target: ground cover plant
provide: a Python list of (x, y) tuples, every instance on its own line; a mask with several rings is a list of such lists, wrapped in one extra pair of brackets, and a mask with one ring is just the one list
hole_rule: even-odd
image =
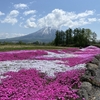
[(71, 48), (67, 49), (55, 50), (20, 50), (14, 51), (0, 52), (0, 100), (77, 100), (79, 97), (77, 93), (77, 89), (79, 88), (81, 83), (80, 80), (80, 76), (84, 73), (85, 65), (88, 62), (92, 60), (95, 55), (100, 54), (100, 48), (95, 47), (93, 46), (89, 46), (89, 47), (81, 49)]

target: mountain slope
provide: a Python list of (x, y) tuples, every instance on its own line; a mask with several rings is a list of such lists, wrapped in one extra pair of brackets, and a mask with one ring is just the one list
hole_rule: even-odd
[(0, 41), (4, 42), (2, 41), (11, 42), (16, 42), (20, 41), (25, 42), (33, 42), (37, 41), (42, 42), (52, 42), (50, 41), (54, 40), (56, 31), (57, 30), (50, 27), (45, 27), (47, 28), (43, 28), (35, 32), (24, 36), (12, 38), (2, 39)]

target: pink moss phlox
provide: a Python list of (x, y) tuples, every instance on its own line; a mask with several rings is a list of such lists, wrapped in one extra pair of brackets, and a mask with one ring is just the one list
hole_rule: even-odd
[(66, 48), (68, 49), (63, 49), (61, 50), (67, 53), (72, 53), (73, 52), (80, 51), (80, 49), (78, 48)]
[(34, 100), (58, 100), (56, 99), (61, 100), (59, 99), (64, 100), (69, 99), (78, 100), (76, 99), (80, 97), (77, 94), (77, 89), (75, 89), (79, 87), (80, 80), (79, 79), (79, 78), (82, 72), (84, 71), (80, 70), (76, 70), (64, 72), (54, 74), (57, 76), (54, 78), (50, 78), (45, 74), (41, 73), (38, 71), (34, 69), (24, 70), (24, 69), (17, 72), (9, 72), (4, 75), (8, 75), (9, 77), (2, 79), (2, 83), (0, 85), (0, 100)]
[(51, 52), (59, 54), (66, 53), (71, 53), (76, 51), (80, 51), (80, 49), (78, 48), (67, 48), (67, 49), (55, 50), (49, 50), (47, 51)]
[[(35, 69), (31, 69), (27, 70), (23, 69), (17, 72), (8, 72), (3, 75), (8, 77), (3, 79), (2, 78), (0, 85), (0, 100), (39, 100), (76, 100), (80, 97), (77, 94), (77, 88), (79, 88), (81, 83), (80, 81), (80, 77), (84, 72), (84, 70), (74, 70), (63, 72), (55, 73), (55, 76), (57, 77), (50, 77), (45, 74), (46, 73), (41, 73)], [(4, 52), (0, 52), (0, 61), (11, 60), (33, 59), (42, 60), (58, 60), (62, 61), (60, 64), (64, 63), (63, 64), (71, 66), (71, 67), (77, 65), (77, 64), (86, 63), (93, 59), (94, 56), (98, 54), (100, 54), (100, 48), (94, 47), (95, 46), (91, 46), (81, 50), (83, 49), (78, 50), (74, 49), (66, 50), (54, 50), (50, 52), (52, 52), (60, 54), (69, 53), (78, 55), (75, 57), (66, 58), (68, 57), (61, 58), (57, 57), (56, 58), (52, 57), (45, 57), (42, 55), (46, 55), (48, 54), (47, 51), (43, 50), (24, 50), (18, 51)]]
[[(69, 53), (68, 52), (72, 54), (76, 54), (78, 56), (74, 57), (67, 57), (69, 58), (65, 57), (64, 58), (54, 57), (43, 57), (43, 56), (35, 58), (38, 60), (59, 60), (64, 61), (59, 63), (58, 61), (58, 64), (62, 64), (69, 65), (71, 67), (79, 64), (86, 63), (92, 60), (95, 55), (100, 54), (100, 48), (94, 47), (93, 46), (91, 47), (92, 46), (85, 48), (84, 50), (76, 48), (72, 48), (64, 49), (60, 50), (60, 54), (63, 53), (61, 54), (65, 53)], [(58, 53), (57, 50), (51, 50), (49, 51), (54, 52)]]
[(25, 50), (27, 51), (23, 50), (21, 51), (17, 51), (13, 52), (15, 51), (10, 52), (12, 51), (8, 52), (0, 52), (0, 61), (13, 60), (18, 60), (29, 59), (33, 59), (37, 56), (45, 55), (49, 54), (44, 50)]

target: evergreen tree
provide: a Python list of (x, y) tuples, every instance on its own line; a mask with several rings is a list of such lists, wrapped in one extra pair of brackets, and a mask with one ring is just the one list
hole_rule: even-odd
[(56, 31), (56, 37), (54, 43), (56, 46), (61, 45), (65, 45), (66, 43), (67, 46), (71, 46), (71, 44), (74, 44), (74, 46), (80, 46), (84, 47), (90, 45), (90, 43), (95, 43), (96, 41), (97, 34), (94, 32), (93, 32), (89, 29), (82, 28), (81, 30), (81, 28), (77, 28), (73, 30), (71, 28), (67, 29), (64, 33), (64, 31)]
[(92, 43), (96, 43), (97, 35), (95, 32), (92, 32), (91, 39), (92, 39)]
[(73, 43), (73, 39), (72, 32), (73, 32), (71, 28), (70, 28), (65, 31), (66, 35), (66, 45), (69, 45)]
[(55, 45), (58, 46), (59, 42), (59, 31), (57, 29), (56, 33), (56, 37), (54, 41)]

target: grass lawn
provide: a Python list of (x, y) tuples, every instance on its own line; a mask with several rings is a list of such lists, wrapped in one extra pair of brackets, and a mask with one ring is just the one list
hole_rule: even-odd
[(0, 45), (0, 51), (4, 51), (17, 50), (33, 50), (37, 49), (35, 50), (40, 49), (46, 49), (44, 50), (48, 49), (46, 50), (51, 49), (65, 49), (69, 47), (62, 47), (58, 46), (60, 47), (56, 46), (43, 46), (29, 45)]

